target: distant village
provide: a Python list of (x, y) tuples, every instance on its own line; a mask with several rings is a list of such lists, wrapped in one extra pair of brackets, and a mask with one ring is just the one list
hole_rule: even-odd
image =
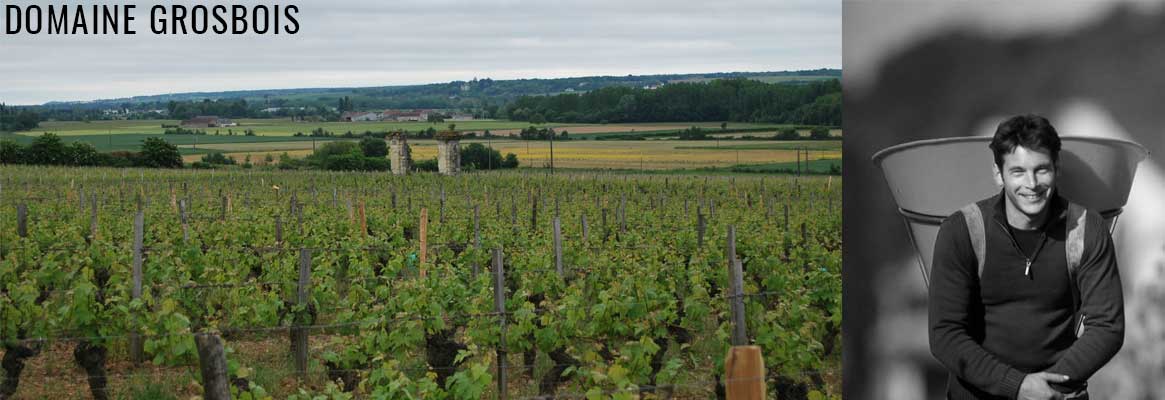
[[(394, 109), (379, 111), (362, 111), (346, 112), (341, 115), (340, 122), (362, 122), (385, 121), (408, 122), (431, 122), (434, 116), (441, 121), (467, 121), (475, 119), (473, 115), (468, 113), (444, 113), (438, 110), (426, 109), (412, 109), (408, 110)], [(182, 128), (203, 128), (234, 127), (239, 125), (230, 119), (216, 116), (197, 116), (192, 118), (181, 121), (179, 125)]]
[(440, 116), (441, 121), (463, 121), (474, 120), (474, 115), (467, 113), (443, 113), (439, 111), (430, 109), (413, 109), (409, 110), (393, 109), (379, 111), (355, 111), (345, 112), (341, 115), (340, 120), (346, 122), (375, 121), (416, 122), (425, 121), (430, 121), (430, 116)]

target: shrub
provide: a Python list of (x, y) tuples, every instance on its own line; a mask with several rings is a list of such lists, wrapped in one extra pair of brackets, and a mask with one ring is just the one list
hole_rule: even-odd
[(830, 139), (830, 133), (828, 128), (821, 126), (815, 126), (810, 131), (810, 139), (817, 140), (823, 140)]
[(797, 140), (801, 139), (800, 135), (795, 128), (782, 128), (779, 132), (775, 137), (775, 139), (780, 140)]
[(507, 153), (507, 154), (502, 164), (502, 168), (509, 169), (517, 168), (519, 166), (519, 162), (517, 156), (513, 153)]
[(387, 143), (382, 139), (378, 139), (371, 137), (364, 137), (359, 143), (362, 152), (365, 157), (377, 157), (384, 158), (388, 153)]
[(460, 150), (460, 165), (465, 168), (471, 167), (477, 170), (495, 169), (502, 168), (503, 162), (501, 154), (496, 150), (491, 149), (479, 143), (471, 143)]
[(221, 152), (216, 152), (204, 155), (201, 159), (201, 163), (224, 165), (234, 165), (237, 163), (233, 158), (227, 157)]
[(19, 164), (24, 162), (23, 158), (24, 148), (20, 144), (10, 140), (2, 140), (0, 143), (0, 164)]
[(169, 168), (182, 168), (182, 163), (181, 156), (176, 146), (160, 138), (154, 137), (148, 137), (143, 143), (137, 161), (139, 166)]
[(342, 155), (352, 153), (361, 153), (358, 143), (347, 141), (334, 141), (323, 144), (316, 149), (313, 155), (319, 157), (326, 157), (338, 155)]
[(438, 163), (436, 158), (431, 158), (433, 159), (422, 160), (414, 163), (413, 166), (415, 170), (419, 171), (438, 172)]
[(98, 157), (99, 153), (95, 147), (88, 143), (78, 141), (70, 144), (66, 150), (68, 155), (67, 157), (71, 162), (69, 164), (79, 166), (90, 166), (97, 165)]
[(24, 150), (23, 157), (24, 162), (28, 164), (49, 165), (60, 165), (69, 164), (67, 148), (59, 136), (51, 133), (44, 133), (42, 136), (38, 137)]

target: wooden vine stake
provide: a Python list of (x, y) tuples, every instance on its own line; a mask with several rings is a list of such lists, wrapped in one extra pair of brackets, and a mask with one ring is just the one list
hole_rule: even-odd
[[(303, 327), (305, 318), (301, 318), (296, 321), (296, 326), (292, 328), (292, 332), (293, 347), (295, 351), (294, 358), (296, 371), (301, 380), (306, 379), (308, 354), (308, 334), (307, 329)], [(299, 271), (296, 303), (306, 308), (301, 313), (307, 315), (308, 300), (310, 280), (311, 258), (311, 249), (301, 248), (300, 250)]]
[(743, 276), (741, 261), (736, 258), (735, 233), (735, 227), (730, 225), (727, 234), (727, 249), (726, 254), (728, 259), (729, 277), (729, 286), (731, 293), (729, 300), (730, 309), (733, 321), (733, 327), (731, 339), (734, 346), (748, 345), (745, 321), (745, 313), (743, 297)]
[(194, 335), (195, 342), (199, 358), (199, 364), (204, 390), (203, 398), (207, 400), (230, 400), (230, 395), (227, 365), (222, 341), (218, 334), (201, 332)]
[(498, 399), (503, 400), (507, 399), (507, 372), (506, 357), (507, 353), (504, 346), (506, 341), (505, 289), (504, 283), (503, 251), (500, 247), (494, 250), (493, 255), (494, 272), (495, 310), (499, 317), (500, 337), (496, 351), (497, 355), (498, 389)]
[[(481, 248), (481, 239), (479, 221), (479, 206), (474, 204), (473, 209), (473, 215), (474, 237), (474, 248), (479, 249)], [(476, 277), (479, 272), (479, 266), (475, 260), (471, 266), (473, 276)]]
[(95, 194), (90, 198), (91, 205), (90, 222), (90, 233), (89, 238), (91, 242), (98, 240), (98, 221), (97, 202), (97, 198)]
[(702, 210), (698, 205), (697, 210), (697, 223), (696, 227), (697, 233), (697, 248), (703, 248), (703, 241), (706, 228), (706, 220), (703, 213), (702, 214)]
[(180, 221), (182, 226), (183, 232), (183, 239), (184, 243), (189, 241), (189, 226), (187, 218), (187, 201), (187, 199), (179, 200), (179, 211)]
[(787, 202), (784, 205), (784, 230), (787, 232), (789, 229), (789, 206)]
[(729, 285), (731, 293), (729, 300), (733, 322), (732, 345), (725, 359), (725, 378), (726, 400), (752, 400), (765, 398), (764, 366), (760, 346), (749, 346), (745, 322), (745, 311), (743, 297), (743, 278), (742, 263), (735, 255), (735, 226), (728, 226), (727, 251), (729, 270)]
[(621, 198), (619, 210), (619, 215), (620, 233), (625, 235), (626, 231), (626, 220), (625, 216), (626, 208), (626, 194), (624, 193)]
[(562, 247), (561, 224), (559, 217), (555, 217), (553, 221), (553, 233), (554, 251), (555, 267), (559, 278), (563, 278), (564, 274), (562, 256)]
[(355, 225), (355, 216), (351, 198), (350, 197), (347, 201), (346, 205), (349, 221), (350, 226)]
[(22, 237), (27, 237), (27, 204), (22, 203), (17, 205), (17, 230), (18, 236)]
[(367, 224), (365, 210), (365, 204), (362, 199), (358, 204), (358, 208), (360, 220), (360, 233), (359, 237), (362, 239), (366, 237), (368, 232), (367, 228)]
[(588, 239), (589, 229), (587, 221), (586, 214), (584, 213), (580, 215), (582, 231), (582, 241), (585, 245)]
[(421, 210), (419, 231), (420, 239), (419, 265), (418, 265), (421, 279), (426, 277), (426, 270), (425, 265), (427, 258), (427, 208), (422, 208)]
[(761, 349), (759, 346), (751, 345), (747, 346), (734, 346), (730, 348), (725, 361), (725, 394), (727, 400), (764, 400), (766, 391), (764, 378), (765, 372)]
[(275, 236), (275, 242), (276, 246), (280, 246), (283, 241), (283, 229), (281, 217), (278, 215), (274, 215), (275, 232), (274, 230)]
[[(133, 282), (131, 298), (137, 300), (141, 298), (142, 292), (142, 278), (144, 227), (144, 214), (140, 203), (135, 215), (133, 224), (134, 234), (132, 266), (132, 276)], [(140, 365), (144, 359), (143, 342), (142, 338), (139, 334), (135, 333), (130, 336), (130, 350), (131, 358), (135, 365)]]

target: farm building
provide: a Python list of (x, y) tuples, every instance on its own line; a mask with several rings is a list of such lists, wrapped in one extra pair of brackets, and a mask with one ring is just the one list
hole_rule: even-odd
[(185, 120), (181, 122), (181, 127), (186, 128), (200, 128), (223, 127), (232, 127), (238, 124), (228, 119), (215, 116), (198, 116)]
[(345, 112), (340, 119), (343, 121), (351, 122), (368, 121), (377, 121), (381, 119), (381, 114), (374, 112)]
[(426, 121), (432, 110), (391, 110), (385, 110), (381, 115), (381, 120), (390, 121)]

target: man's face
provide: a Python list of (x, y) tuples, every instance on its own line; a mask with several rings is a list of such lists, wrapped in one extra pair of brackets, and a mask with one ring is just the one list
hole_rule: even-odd
[(1012, 152), (1002, 157), (1002, 169), (995, 167), (996, 182), (1003, 186), (1007, 203), (1009, 216), (1025, 216), (1028, 221), (1034, 222), (1047, 207), (1054, 190), (1056, 175), (1056, 166), (1053, 162), (1049, 152), (1042, 150), (1034, 150), (1018, 145)]

